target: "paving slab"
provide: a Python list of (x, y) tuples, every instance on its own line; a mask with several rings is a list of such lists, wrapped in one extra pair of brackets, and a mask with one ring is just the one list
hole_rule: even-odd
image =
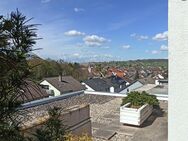
[[(91, 112), (94, 117), (96, 112), (97, 114), (97, 118), (91, 118), (92, 122), (92, 130), (94, 138), (94, 141), (105, 141), (109, 139), (111, 141), (167, 141), (168, 133), (168, 128), (167, 130), (168, 124), (168, 102), (161, 101), (160, 103), (161, 109), (154, 109), (154, 110), (151, 116), (144, 122), (142, 126), (138, 127), (139, 126), (132, 126), (120, 123), (119, 114), (119, 109), (121, 102), (121, 100), (117, 99), (117, 102), (115, 98), (108, 103), (100, 105), (101, 106), (97, 105), (91, 106)], [(104, 112), (100, 109), (105, 109), (105, 112)]]
[(167, 121), (167, 117), (161, 117), (157, 118), (153, 124), (149, 126), (139, 129), (134, 135), (131, 141), (167, 141), (168, 139), (168, 131), (167, 127), (168, 127)]
[(92, 135), (96, 138), (98, 138), (108, 140), (113, 136), (117, 133), (116, 132), (108, 130), (98, 130)]
[(125, 134), (126, 135), (133, 136), (139, 129), (139, 127), (133, 127), (126, 125), (122, 126), (121, 126), (118, 131), (118, 133)]
[(104, 128), (105, 126), (109, 126), (108, 125), (101, 123), (96, 122), (92, 122), (92, 128), (101, 129), (99, 128)]
[(131, 141), (132, 137), (133, 136), (128, 136), (124, 134), (120, 134), (118, 133), (109, 140), (111, 141)]

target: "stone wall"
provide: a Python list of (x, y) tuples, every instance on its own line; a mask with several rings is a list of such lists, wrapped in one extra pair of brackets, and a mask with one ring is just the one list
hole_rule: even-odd
[[(72, 134), (80, 135), (84, 133), (90, 136), (92, 135), (91, 128), (90, 111), (89, 105), (77, 105), (72, 107), (71, 107), (62, 112), (60, 118), (63, 122), (64, 125), (66, 125)], [(41, 127), (45, 121), (49, 118), (48, 115), (44, 115), (43, 116), (35, 117), (32, 121), (28, 120), (30, 121), (24, 123), (25, 126), (22, 127), (23, 131), (24, 134), (27, 135), (35, 131), (36, 129)]]

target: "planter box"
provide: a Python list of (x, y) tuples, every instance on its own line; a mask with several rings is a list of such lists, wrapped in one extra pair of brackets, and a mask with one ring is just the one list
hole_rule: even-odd
[(129, 107), (130, 103), (128, 103), (120, 107), (120, 122), (125, 124), (129, 124), (139, 126), (151, 115), (153, 108), (153, 106), (146, 104), (139, 108), (140, 109), (131, 108)]

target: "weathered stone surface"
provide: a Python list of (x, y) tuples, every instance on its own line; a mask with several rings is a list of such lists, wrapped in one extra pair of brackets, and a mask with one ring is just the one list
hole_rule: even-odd
[(163, 111), (156, 109), (154, 111), (147, 121), (140, 127), (125, 125), (119, 122), (119, 110), (122, 99), (120, 98), (108, 96), (92, 95), (84, 95), (83, 93), (83, 95), (71, 97), (70, 98), (54, 102), (36, 107), (28, 109), (31, 120), (36, 117), (45, 116), (47, 113), (47, 109), (50, 107), (56, 106), (60, 107), (65, 110), (70, 107), (76, 105), (86, 104), (90, 104), (90, 114), (92, 122), (92, 129), (94, 141), (105, 141), (110, 137), (109, 141), (167, 141), (167, 118), (168, 112), (167, 107), (168, 103), (163, 101), (160, 104)]
[(127, 125), (123, 125), (123, 124), (119, 122), (119, 108), (121, 103), (121, 99), (119, 98), (115, 98), (103, 104), (92, 104), (90, 108), (92, 117), (93, 128), (93, 132), (94, 140), (97, 141), (103, 141), (107, 140), (110, 135), (115, 135), (109, 139), (111, 141), (167, 141), (167, 135), (168, 137), (167, 130), (167, 104), (169, 103), (162, 101), (164, 102), (160, 102), (161, 107), (163, 110), (158, 109), (154, 109), (153, 113), (152, 114), (141, 127)]

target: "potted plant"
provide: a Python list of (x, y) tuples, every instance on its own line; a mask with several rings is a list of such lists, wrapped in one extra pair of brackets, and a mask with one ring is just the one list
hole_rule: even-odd
[(157, 100), (156, 96), (152, 95), (149, 94), (144, 91), (140, 93), (140, 92), (133, 91), (133, 92), (128, 93), (127, 97), (123, 98), (121, 107), (120, 108), (120, 122), (126, 124), (136, 125), (139, 126), (151, 115), (153, 108), (153, 106), (157, 106), (159, 105), (159, 101)]

